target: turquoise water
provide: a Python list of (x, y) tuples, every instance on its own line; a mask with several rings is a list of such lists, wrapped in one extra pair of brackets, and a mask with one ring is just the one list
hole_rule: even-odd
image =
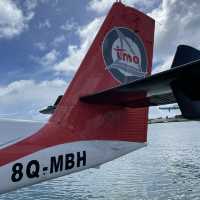
[(103, 165), (98, 169), (91, 169), (64, 177), (36, 185), (3, 195), (0, 195), (0, 199), (13, 199), (17, 200), (22, 199), (41, 199), (39, 200), (52, 199), (56, 200), (65, 199), (75, 200), (96, 199), (107, 200), (114, 199), (123, 200), (132, 199), (136, 200), (181, 199), (200, 199), (200, 122), (179, 122), (181, 123), (156, 124), (150, 125), (148, 131), (149, 135), (148, 146), (137, 151), (131, 153), (116, 160)]

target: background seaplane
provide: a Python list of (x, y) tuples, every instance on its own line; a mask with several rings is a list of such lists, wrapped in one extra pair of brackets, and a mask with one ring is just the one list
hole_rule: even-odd
[(159, 107), (160, 110), (166, 110), (170, 112), (172, 110), (178, 110), (179, 108), (179, 106), (177, 105), (173, 105), (171, 106)]

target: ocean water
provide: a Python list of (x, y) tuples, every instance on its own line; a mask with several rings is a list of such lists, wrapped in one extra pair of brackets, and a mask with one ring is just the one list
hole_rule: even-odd
[(0, 195), (0, 199), (13, 200), (29, 199), (48, 200), (59, 200), (63, 199), (70, 200), (83, 200), (87, 199), (110, 200), (126, 200), (130, 199), (139, 200), (154, 200), (177, 199), (191, 200), (200, 199), (200, 122), (181, 122), (177, 123), (154, 124), (149, 126), (148, 135), (148, 146), (146, 147), (103, 165), (98, 169), (91, 169), (67, 176), (15, 191), (4, 195)]

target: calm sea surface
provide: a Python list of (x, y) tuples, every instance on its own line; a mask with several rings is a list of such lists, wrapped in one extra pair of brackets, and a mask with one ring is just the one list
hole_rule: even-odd
[(154, 124), (149, 126), (148, 135), (148, 146), (144, 148), (129, 154), (109, 163), (105, 164), (99, 169), (91, 169), (47, 182), (26, 188), (10, 193), (4, 195), (0, 195), (0, 199), (12, 200), (27, 199), (35, 199), (42, 200), (49, 199), (58, 200), (62, 199), (71, 200), (94, 199), (108, 200), (113, 199), (122, 200), (133, 199), (137, 200), (178, 199), (184, 199), (189, 200), (200, 199), (200, 122), (180, 122), (182, 123)]

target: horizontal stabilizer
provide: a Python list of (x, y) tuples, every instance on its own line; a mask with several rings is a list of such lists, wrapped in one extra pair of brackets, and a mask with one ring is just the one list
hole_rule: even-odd
[[(169, 70), (140, 79), (133, 82), (116, 87), (103, 91), (94, 94), (83, 96), (80, 99), (81, 101), (92, 104), (108, 104), (135, 108), (153, 106), (168, 104), (177, 102), (179, 105), (181, 110), (185, 117), (190, 118), (200, 118), (200, 111), (193, 116), (191, 114), (187, 115), (188, 111), (183, 113), (184, 110), (182, 106), (183, 102), (183, 95), (179, 96), (180, 91), (187, 97), (188, 101), (196, 101), (200, 100), (200, 94), (197, 87), (200, 85), (200, 81), (199, 77), (200, 73), (200, 59), (177, 66)], [(176, 89), (177, 83), (180, 88), (178, 92)], [(184, 107), (186, 106), (184, 102)]]
[(63, 96), (64, 95), (59, 95), (56, 100), (54, 104), (55, 105), (51, 105), (39, 111), (41, 114), (53, 114), (57, 106), (61, 100)]
[[(179, 79), (181, 77), (182, 80), (187, 82), (189, 80), (188, 75), (195, 78), (196, 74), (200, 74), (200, 60), (196, 61), (192, 62), (160, 73), (141, 79), (135, 81), (118, 87), (113, 88), (97, 93), (81, 97), (80, 99), (85, 102), (93, 104), (104, 104), (121, 105), (123, 106), (134, 107), (155, 106), (165, 104), (175, 103), (176, 101), (173, 94), (171, 90), (170, 83), (175, 80)], [(191, 84), (199, 80), (190, 80)]]

